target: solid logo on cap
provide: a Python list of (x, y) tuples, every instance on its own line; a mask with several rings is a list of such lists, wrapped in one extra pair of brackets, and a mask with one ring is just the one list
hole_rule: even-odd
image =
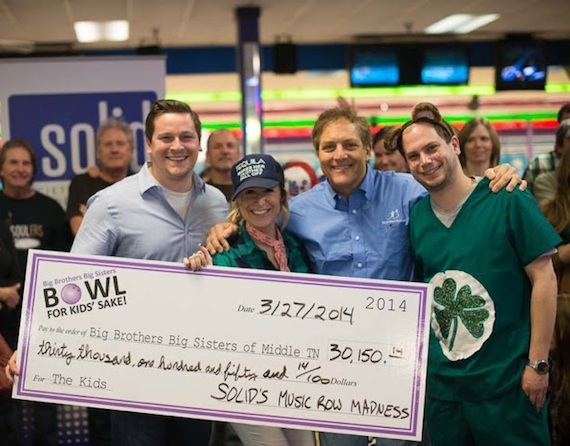
[(251, 177), (255, 177), (263, 175), (266, 165), (265, 161), (261, 158), (257, 159), (251, 159), (245, 160), (238, 164), (235, 169), (240, 183), (247, 179)]

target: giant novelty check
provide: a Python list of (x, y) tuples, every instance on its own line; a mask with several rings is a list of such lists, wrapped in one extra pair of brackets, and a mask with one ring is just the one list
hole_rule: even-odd
[(210, 267), (194, 273), (180, 264), (30, 250), (19, 344), (20, 377), (14, 387), (15, 398), (131, 411), (404, 439), (420, 439), (424, 401), (429, 322), (429, 285), (231, 268)]

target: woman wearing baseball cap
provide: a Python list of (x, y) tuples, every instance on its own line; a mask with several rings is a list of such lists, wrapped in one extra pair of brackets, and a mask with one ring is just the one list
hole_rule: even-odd
[[(232, 167), (232, 181), (234, 188), (228, 220), (239, 227), (237, 234), (228, 240), (230, 249), (212, 257), (204, 247), (199, 247), (199, 251), (184, 260), (184, 264), (193, 271), (208, 265), (274, 270), (289, 272), (310, 272), (310, 264), (305, 250), (301, 243), (295, 236), (284, 229), (289, 213), (285, 188), (285, 181), (282, 167), (272, 156), (265, 154), (252, 154), (244, 157)], [(244, 446), (314, 446), (314, 432), (267, 426), (259, 426), (231, 423)]]

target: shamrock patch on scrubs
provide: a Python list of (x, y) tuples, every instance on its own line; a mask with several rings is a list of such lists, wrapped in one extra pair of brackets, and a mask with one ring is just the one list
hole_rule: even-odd
[(462, 271), (450, 270), (436, 274), (430, 281), (434, 286), (434, 294), (432, 303), (431, 326), (446, 357), (452, 361), (460, 360), (468, 358), (481, 349), (486, 340), (491, 336), (495, 319), (495, 311), (494, 304), (488, 293), (480, 282), (472, 276)]

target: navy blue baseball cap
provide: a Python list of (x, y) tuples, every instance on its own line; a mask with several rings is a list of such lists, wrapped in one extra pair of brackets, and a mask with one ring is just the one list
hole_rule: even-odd
[(271, 155), (263, 154), (251, 154), (244, 157), (233, 166), (231, 174), (234, 191), (232, 197), (232, 201), (243, 191), (250, 188), (255, 188), (272, 189), (279, 185), (284, 186), (284, 176), (282, 167)]

